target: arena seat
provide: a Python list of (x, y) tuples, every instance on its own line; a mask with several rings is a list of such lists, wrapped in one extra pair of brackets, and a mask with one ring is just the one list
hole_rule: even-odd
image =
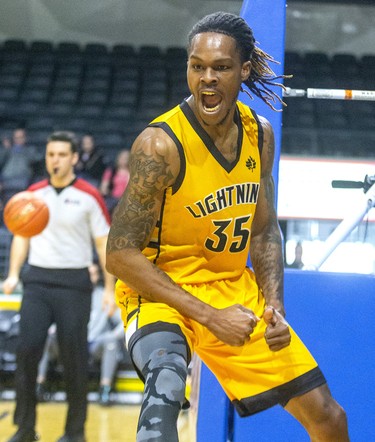
[(316, 123), (318, 128), (344, 129), (348, 126), (349, 122), (345, 115), (343, 114), (321, 113), (319, 118), (317, 118), (317, 123)]
[(12, 240), (12, 235), (6, 227), (2, 225), (3, 219), (1, 216), (0, 221), (0, 280), (4, 280), (8, 272), (9, 260), (10, 245)]
[[(61, 122), (72, 117), (87, 118), (92, 122), (97, 122), (99, 117), (114, 120), (113, 131), (119, 122), (134, 119), (151, 119), (157, 114), (179, 103), (190, 94), (186, 81), (186, 48), (171, 46), (164, 49), (155, 45), (143, 45), (138, 48), (130, 44), (120, 43), (110, 46), (100, 42), (92, 42), (82, 45), (73, 41), (64, 41), (57, 43), (41, 40), (27, 42), (23, 40), (9, 39), (0, 43), (0, 130), (21, 123), (28, 125), (28, 121), (34, 117), (33, 112), (38, 112), (41, 117), (47, 116)], [(313, 153), (317, 134), (340, 128), (350, 140), (352, 131), (362, 131), (369, 135), (374, 134), (373, 116), (375, 109), (374, 102), (330, 100), (313, 100), (305, 98), (284, 98), (289, 106), (283, 110), (284, 143), (288, 150)], [(295, 75), (290, 79), (285, 79), (284, 84), (288, 87), (305, 90), (309, 87), (366, 89), (371, 90), (375, 88), (375, 57), (372, 53), (359, 56), (348, 53), (329, 54), (318, 51), (305, 52), (285, 51), (284, 73)], [(305, 143), (297, 131), (294, 137), (288, 132), (289, 128), (309, 134)], [(341, 149), (341, 155), (346, 155), (345, 150)], [(151, 63), (153, 67), (152, 71), (147, 67)]]
[(6, 371), (14, 372), (15, 368), (16, 356), (16, 348), (18, 339), (19, 331), (19, 314), (17, 310), (9, 309), (5, 309), (1, 308), (0, 311), (0, 368), (1, 372)]
[[(357, 129), (363, 131), (371, 130), (372, 132), (372, 128), (374, 123), (374, 114), (370, 115), (370, 114), (351, 113), (348, 117), (349, 124), (350, 128), (355, 130)], [(375, 145), (373, 145), (373, 151), (375, 151)]]
[(347, 103), (342, 100), (310, 100), (310, 103), (312, 103), (314, 107), (315, 112), (318, 113), (322, 112), (325, 113), (341, 113), (345, 111), (345, 106), (346, 108)]
[(110, 51), (113, 55), (128, 56), (133, 56), (137, 57), (137, 53), (135, 48), (133, 45), (129, 44), (114, 44), (110, 50)]
[(8, 60), (10, 61), (5, 60), (1, 66), (0, 71), (1, 73), (5, 74), (9, 74), (17, 76), (20, 76), (25, 74), (27, 70), (28, 65), (25, 61), (15, 60)]
[(76, 132), (81, 133), (89, 132), (91, 129), (91, 118), (89, 117), (82, 116), (78, 117), (74, 116), (69, 117), (71, 118), (65, 118), (64, 123), (65, 128), (72, 131)]
[(114, 93), (118, 93), (135, 92), (138, 90), (139, 86), (139, 82), (137, 78), (117, 78), (119, 79), (114, 79), (112, 83), (112, 92)]
[(358, 76), (360, 69), (360, 65), (358, 60), (356, 56), (352, 54), (342, 53), (338, 53), (332, 55), (330, 62), (331, 68), (334, 75), (345, 76), (343, 75), (354, 76)]
[(23, 77), (21, 76), (11, 74), (3, 73), (0, 72), (0, 83), (2, 88), (7, 89), (7, 88), (19, 90), (23, 82)]
[(162, 50), (159, 46), (155, 45), (141, 45), (138, 51), (139, 57), (142, 59), (149, 59), (147, 60), (159, 59), (163, 58), (163, 54)]
[(108, 104), (103, 111), (103, 118), (109, 120), (121, 121), (124, 120), (126, 121), (133, 116), (134, 116), (134, 105)]
[(303, 57), (300, 52), (292, 51), (286, 51), (284, 57), (284, 71), (288, 74), (293, 74), (303, 72), (304, 68), (304, 62)]
[(31, 42), (29, 47), (31, 52), (34, 53), (47, 53), (54, 52), (54, 46), (52, 42), (47, 40), (36, 40)]
[(284, 81), (285, 86), (292, 88), (299, 89), (305, 89), (309, 87), (307, 75), (302, 71), (298, 71), (296, 72), (291, 69), (285, 69), (285, 73), (289, 75), (294, 75), (292, 76), (294, 77), (285, 79), (285, 83)]
[(114, 81), (119, 80), (138, 80), (140, 77), (140, 69), (136, 66), (122, 64), (120, 65), (113, 65), (113, 79)]
[(375, 55), (366, 54), (368, 55), (363, 55), (360, 60), (360, 73), (367, 85), (366, 89), (371, 89), (371, 90), (375, 88)]
[(81, 52), (81, 48), (79, 43), (70, 41), (62, 41), (58, 43), (57, 42), (56, 52), (59, 53), (79, 53)]
[(79, 118), (95, 118), (100, 117), (103, 111), (103, 107), (101, 105), (95, 104), (79, 104), (74, 107), (73, 112), (74, 116), (78, 117)]
[(330, 74), (331, 72), (330, 60), (328, 54), (322, 52), (316, 51), (311, 51), (313, 52), (308, 52), (304, 54), (303, 61), (303, 66), (305, 74), (309, 74), (311, 72), (322, 75), (325, 74)]
[(84, 68), (84, 63), (80, 62), (75, 61), (77, 62), (66, 64), (59, 64), (58, 66), (56, 75), (58, 76), (72, 78), (77, 78), (82, 76)]
[(375, 114), (375, 102), (373, 101), (346, 101), (344, 102), (343, 110), (348, 116), (349, 114), (353, 113), (361, 115), (365, 115), (374, 116)]
[(31, 64), (29, 65), (28, 72), (28, 76), (30, 76), (51, 77), (54, 73), (55, 67), (55, 65), (54, 61), (49, 62), (36, 60), (32, 60)]
[(187, 52), (185, 48), (179, 47), (168, 47), (165, 52), (165, 65), (168, 70), (170, 75), (174, 75), (173, 74), (175, 70), (182, 70), (186, 71), (187, 63)]
[(337, 87), (337, 78), (331, 73), (324, 73), (311, 71), (307, 74), (305, 74), (306, 87), (312, 88), (316, 88), (331, 89)]
[(26, 128), (28, 131), (31, 130), (48, 130), (52, 131), (57, 120), (50, 116), (42, 116), (36, 115), (36, 116), (29, 118), (27, 122)]
[(36, 87), (29, 86), (29, 87), (23, 90), (20, 94), (19, 99), (21, 102), (28, 103), (34, 103), (45, 104), (47, 103), (48, 95), (48, 88), (44, 87), (40, 88), (35, 86)]
[(28, 139), (31, 145), (33, 145), (39, 149), (40, 149), (40, 151), (44, 152), (47, 139), (53, 129), (54, 128), (46, 128), (42, 129), (38, 129), (36, 130), (28, 129)]
[(301, 156), (316, 156), (319, 152), (318, 147), (316, 141), (316, 132), (312, 130), (299, 128), (299, 129), (284, 128), (282, 132), (281, 151), (282, 154), (285, 154)]
[(345, 157), (345, 152), (352, 154), (357, 151), (356, 144), (357, 135), (352, 134), (351, 136), (341, 130), (335, 130), (330, 128), (326, 128), (326, 129), (319, 132), (318, 137), (319, 154), (322, 156), (335, 157)]
[(55, 51), (54, 45), (52, 42), (44, 40), (35, 40), (30, 43), (29, 50), (30, 58), (30, 62), (37, 63), (53, 63), (55, 59)]
[(45, 104), (37, 101), (31, 101), (27, 98), (25, 99), (21, 99), (10, 106), (9, 110), (12, 116), (21, 120), (22, 122), (22, 126), (26, 125), (29, 118), (35, 115), (40, 113), (44, 108)]
[(8, 87), (6, 87), (0, 88), (0, 99), (1, 101), (12, 102), (16, 101), (18, 97), (18, 87), (10, 86)]
[(97, 55), (106, 54), (110, 53), (106, 44), (95, 42), (97, 43), (91, 42), (93, 43), (88, 43), (84, 46), (83, 51), (84, 54)]
[(136, 90), (132, 90), (134, 91), (129, 90), (124, 92), (118, 92), (115, 90), (113, 90), (111, 95), (109, 99), (109, 105), (114, 106), (122, 106), (130, 108), (136, 109), (137, 105), (138, 97), (138, 91)]
[(59, 103), (63, 104), (67, 103), (74, 104), (77, 102), (78, 98), (78, 88), (74, 89), (57, 89), (53, 90), (50, 96), (50, 103)]
[(93, 63), (86, 66), (84, 73), (85, 80), (92, 79), (105, 79), (110, 80), (112, 72), (111, 71), (111, 66), (108, 64), (99, 64)]
[(108, 92), (111, 86), (111, 79), (109, 78), (99, 78), (91, 77), (84, 80), (82, 85), (82, 89), (85, 91), (95, 91)]
[(106, 103), (108, 99), (108, 94), (106, 90), (84, 90), (80, 96), (79, 101), (79, 103), (84, 104), (88, 104), (99, 105), (104, 106)]
[(25, 40), (17, 39), (6, 39), (3, 43), (1, 50), (1, 56), (2, 60), (9, 62), (15, 62), (17, 61), (22, 62), (26, 62), (29, 57), (29, 49), (28, 45)]
[(60, 73), (55, 79), (53, 84), (53, 88), (57, 90), (57, 89), (62, 90), (60, 89), (73, 90), (78, 91), (81, 85), (81, 80), (80, 76), (76, 76), (72, 77), (68, 76), (65, 76)]
[(55, 53), (56, 59), (59, 63), (64, 64), (83, 62), (83, 56), (81, 47), (78, 43), (74, 42), (63, 42), (58, 43), (55, 49)]
[(24, 89), (36, 89), (45, 90), (48, 94), (48, 91), (52, 83), (52, 75), (32, 74), (33, 75), (28, 75), (23, 85)]
[(49, 103), (43, 107), (43, 109), (40, 114), (43, 115), (49, 115), (55, 117), (65, 117), (71, 114), (73, 110), (74, 106), (70, 103), (65, 103), (57, 102), (55, 103), (51, 102)]
[(100, 118), (100, 121), (98, 121), (93, 130), (98, 133), (109, 133), (122, 132), (122, 133), (126, 132), (128, 126), (132, 126), (131, 125), (133, 121), (130, 112), (128, 116), (121, 111), (121, 118), (115, 118), (107, 117), (107, 114)]
[(294, 113), (286, 112), (283, 116), (283, 124), (288, 127), (299, 128), (312, 128), (316, 127), (316, 118), (314, 113), (309, 113), (305, 112), (299, 113)]
[(179, 60), (183, 60), (187, 61), (187, 52), (186, 48), (178, 46), (170, 46), (166, 48), (165, 53), (165, 58), (172, 61)]

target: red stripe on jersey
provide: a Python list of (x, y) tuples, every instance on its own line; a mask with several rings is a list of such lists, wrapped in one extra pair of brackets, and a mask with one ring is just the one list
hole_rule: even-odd
[(103, 198), (97, 188), (92, 185), (86, 181), (80, 178), (77, 178), (73, 184), (73, 188), (74, 187), (89, 194), (95, 198), (101, 209), (108, 223), (109, 225), (111, 221), (109, 213), (107, 207)]
[(40, 189), (44, 187), (46, 187), (50, 184), (48, 179), (44, 179), (44, 180), (34, 183), (29, 186), (27, 190), (30, 191), (34, 191)]

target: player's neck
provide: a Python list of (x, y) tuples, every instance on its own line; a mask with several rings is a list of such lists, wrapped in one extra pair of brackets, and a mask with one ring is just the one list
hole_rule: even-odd
[(195, 104), (193, 97), (190, 97), (186, 100), (189, 105), (199, 123), (215, 143), (222, 144), (223, 140), (227, 140), (233, 132), (233, 131), (237, 131), (237, 125), (234, 118), (236, 110), (235, 106), (231, 109), (228, 112), (223, 119), (216, 122), (217, 123), (208, 124), (202, 117), (199, 113)]
[(58, 188), (64, 188), (70, 185), (76, 178), (75, 174), (73, 173), (63, 177), (53, 176), (50, 177), (50, 182), (53, 187)]

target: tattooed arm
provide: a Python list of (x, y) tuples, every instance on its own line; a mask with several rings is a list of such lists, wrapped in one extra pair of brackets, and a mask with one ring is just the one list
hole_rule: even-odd
[[(147, 246), (158, 219), (165, 189), (173, 184), (179, 172), (179, 160), (178, 153), (171, 139), (158, 128), (147, 128), (137, 139), (133, 145), (130, 157), (130, 177), (128, 185), (114, 213), (107, 243), (107, 267), (109, 271), (147, 299), (153, 301), (158, 301), (153, 285), (152, 277), (156, 278), (159, 284), (174, 285), (167, 275), (153, 266), (140, 252)], [(148, 271), (140, 275), (138, 267)], [(146, 273), (148, 278), (143, 278)]]
[(283, 293), (284, 270), (281, 235), (275, 208), (274, 189), (274, 183), (272, 175), (275, 148), (273, 130), (267, 119), (261, 118), (264, 134), (264, 138), (261, 161), (261, 183), (257, 207), (252, 227), (250, 247), (251, 260), (255, 273), (257, 282), (264, 295), (268, 308), (263, 316), (268, 325), (265, 337), (272, 351), (278, 350), (290, 344), (290, 334), (288, 326), (284, 319), (285, 315)]
[(174, 308), (183, 315), (203, 324), (219, 339), (231, 345), (242, 345), (249, 337), (256, 323), (255, 314), (239, 305), (219, 310), (199, 300), (181, 288), (164, 272), (148, 260), (141, 252), (148, 243), (158, 219), (165, 189), (173, 184), (179, 172), (180, 162), (177, 148), (171, 138), (159, 128), (147, 128), (137, 139), (132, 148), (130, 159), (130, 178), (127, 188), (114, 213), (107, 244), (107, 270), (124, 282), (138, 294), (149, 301), (162, 302)]

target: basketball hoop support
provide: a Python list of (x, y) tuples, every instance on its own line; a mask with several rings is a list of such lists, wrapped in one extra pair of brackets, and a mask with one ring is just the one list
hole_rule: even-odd
[(324, 243), (323, 249), (320, 256), (315, 262), (310, 265), (306, 266), (306, 269), (313, 270), (318, 270), (334, 250), (335, 250), (339, 243), (343, 241), (350, 233), (363, 219), (365, 215), (371, 208), (375, 207), (375, 182), (367, 191), (358, 198), (359, 201), (358, 206), (355, 210), (342, 220), (341, 222)]

